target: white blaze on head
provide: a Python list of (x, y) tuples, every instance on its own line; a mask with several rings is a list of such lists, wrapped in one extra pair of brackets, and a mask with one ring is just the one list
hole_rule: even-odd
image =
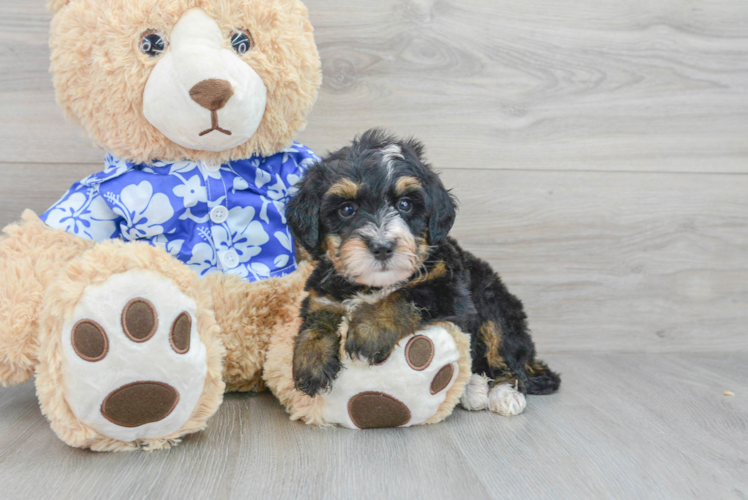
[[(259, 75), (241, 58), (233, 51), (224, 47), (224, 35), (215, 20), (200, 8), (193, 8), (185, 13), (171, 33), (170, 49), (157, 63), (146, 85), (144, 96), (144, 117), (169, 139), (180, 146), (196, 150), (217, 152), (234, 148), (248, 141), (258, 129), (264, 116), (267, 100), (267, 89)], [(231, 135), (216, 131), (200, 136), (212, 126), (211, 111), (203, 107), (190, 96), (191, 89), (205, 80), (217, 80), (229, 82), (234, 93), (223, 108), (217, 111), (218, 124), (222, 130), (230, 131)]]
[(398, 159), (403, 160), (404, 158), (400, 146), (396, 144), (390, 144), (390, 145), (382, 149), (383, 159), (384, 164), (387, 170), (387, 175), (388, 179), (392, 178), (394, 174), (394, 169), (393, 160)]

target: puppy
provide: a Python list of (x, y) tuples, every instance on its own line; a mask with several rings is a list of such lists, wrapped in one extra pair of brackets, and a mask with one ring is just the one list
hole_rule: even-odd
[(376, 365), (385, 361), (399, 340), (434, 322), (451, 321), (471, 336), (472, 368), (473, 376), (460, 403), (471, 411), (487, 408), (505, 415), (519, 414), (525, 407), (524, 394), (547, 394), (557, 391), (561, 378), (535, 357), (535, 348), (528, 329), (522, 303), (512, 295), (488, 264), (462, 249), (448, 234), (456, 217), (456, 202), (423, 157), (423, 146), (415, 140), (401, 141), (378, 130), (370, 130), (347, 147), (333, 153), (307, 171), (296, 197), (288, 204), (287, 219), (295, 237), (318, 263), (306, 286), (309, 295), (302, 307), (303, 324), (295, 343), (293, 373), (297, 389), (311, 396), (330, 389), (341, 368), (339, 327), (344, 318), (349, 324), (344, 349), (351, 356)]

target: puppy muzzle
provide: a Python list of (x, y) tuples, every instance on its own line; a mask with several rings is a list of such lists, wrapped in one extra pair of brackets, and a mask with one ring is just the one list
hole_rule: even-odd
[(398, 244), (397, 240), (384, 240), (379, 239), (375, 240), (367, 241), (367, 247), (376, 260), (382, 262), (386, 262), (394, 256)]

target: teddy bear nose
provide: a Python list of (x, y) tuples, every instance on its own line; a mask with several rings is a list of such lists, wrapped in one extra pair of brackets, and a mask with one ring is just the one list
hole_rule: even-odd
[(200, 82), (190, 89), (190, 97), (201, 106), (211, 111), (217, 111), (223, 108), (233, 95), (234, 93), (231, 83), (225, 80), (213, 79), (209, 79)]

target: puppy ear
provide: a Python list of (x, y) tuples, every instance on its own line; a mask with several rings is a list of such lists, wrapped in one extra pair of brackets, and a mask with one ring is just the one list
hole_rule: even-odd
[(298, 194), (287, 205), (286, 217), (293, 236), (312, 256), (317, 257), (320, 253), (320, 218), (321, 190), (318, 185), (321, 180), (321, 168), (319, 164), (311, 167), (307, 172), (301, 182)]
[(446, 238), (454, 224), (457, 212), (457, 200), (444, 187), (440, 179), (434, 174), (435, 179), (430, 183), (431, 187), (427, 189), (430, 200), (429, 241), (429, 245), (438, 245)]
[(425, 159), (425, 149), (422, 143), (415, 139), (409, 139), (403, 143), (404, 149), (414, 156), (418, 160), (414, 162), (426, 182), (426, 191), (428, 198), (428, 206), (430, 215), (429, 222), (429, 245), (438, 245), (447, 237), (455, 221), (457, 210), (457, 200), (445, 188), (440, 178)]

